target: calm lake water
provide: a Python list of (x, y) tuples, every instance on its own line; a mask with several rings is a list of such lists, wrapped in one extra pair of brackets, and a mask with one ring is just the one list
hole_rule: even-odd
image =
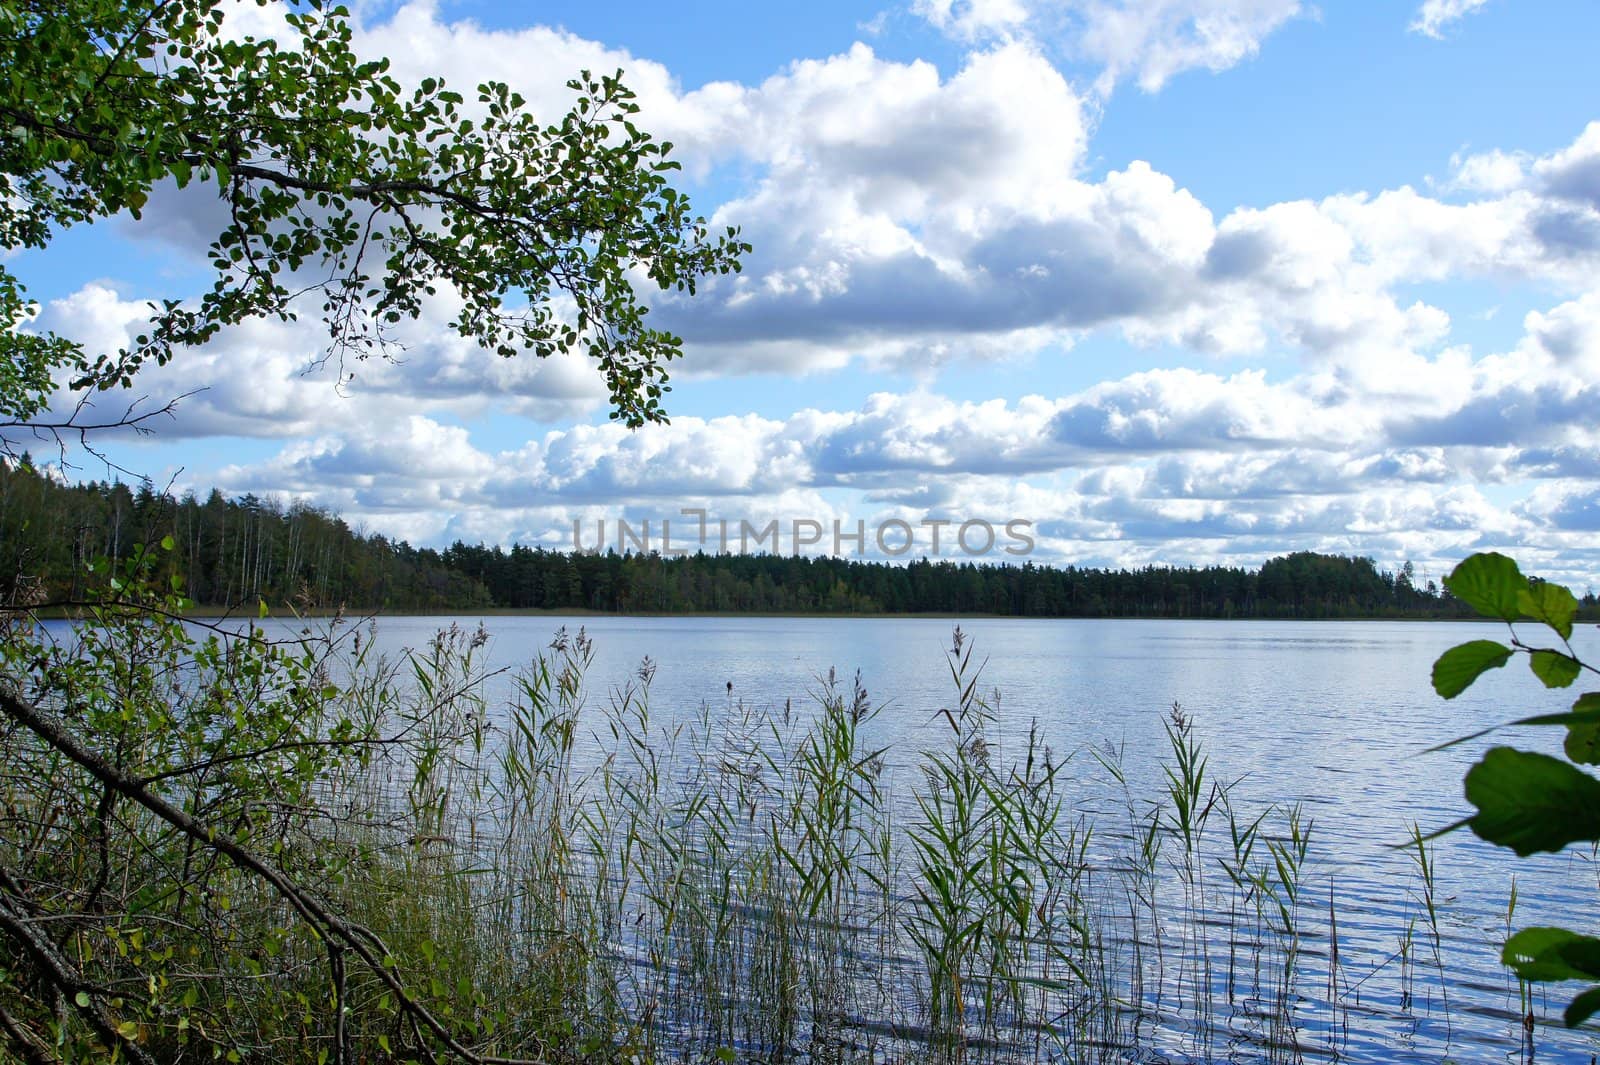
[[(1233, 797), (1245, 807), (1299, 803), (1314, 825), (1305, 882), (1305, 966), (1295, 1013), (1303, 1057), (1363, 1061), (1495, 1061), (1527, 1057), (1518, 990), (1497, 962), (1514, 874), (1518, 885), (1514, 926), (1593, 923), (1597, 867), (1588, 851), (1521, 861), (1460, 831), (1433, 843), (1443, 944), (1442, 975), (1425, 940), (1421, 882), (1413, 857), (1400, 848), (1416, 823), (1425, 833), (1465, 816), (1462, 773), (1495, 741), (1557, 752), (1558, 730), (1522, 730), (1429, 754), (1427, 747), (1495, 723), (1570, 705), (1574, 692), (1545, 692), (1519, 659), (1447, 704), (1429, 686), (1430, 664), (1446, 648), (1471, 638), (1504, 638), (1504, 626), (1449, 623), (1033, 620), (967, 619), (959, 623), (983, 660), (982, 690), (998, 693), (996, 733), (1004, 751), (1036, 721), (1047, 744), (1081, 776), (1083, 804), (1106, 817), (1108, 790), (1088, 748), (1118, 750), (1137, 803), (1158, 793), (1168, 746), (1162, 724), (1175, 701), (1192, 717), (1214, 780), (1235, 781)], [(806, 713), (830, 668), (845, 680), (858, 669), (879, 713), (874, 745), (889, 745), (890, 780), (922, 750), (946, 746), (948, 728), (938, 713), (957, 699), (946, 658), (953, 622), (929, 619), (485, 617), (491, 665), (523, 666), (546, 647), (557, 628), (585, 629), (597, 648), (588, 683), (591, 704), (631, 681), (646, 656), (656, 665), (650, 699), (658, 724), (688, 719), (707, 706), (714, 716), (738, 702)], [(1576, 985), (1535, 991), (1537, 1060), (1590, 1062), (1600, 1037), (1561, 1030), (1558, 1017)], [(1229, 1046), (1226, 1015), (1198, 1052), (1193, 1032), (1155, 1022), (1144, 1037), (1160, 1059), (1251, 1058), (1254, 1051)], [(479, 619), (390, 617), (377, 622), (377, 639), (386, 649), (421, 645), (445, 624), (475, 627)], [(1339, 961), (1330, 969), (1327, 957), (1330, 906), (1337, 919)], [(1585, 658), (1600, 657), (1593, 626), (1573, 639)], [(1410, 927), (1409, 968), (1401, 954)], [(914, 780), (893, 785), (909, 796)]]

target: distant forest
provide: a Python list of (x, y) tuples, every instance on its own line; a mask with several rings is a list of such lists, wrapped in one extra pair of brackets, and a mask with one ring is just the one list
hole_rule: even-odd
[[(643, 613), (976, 613), (1014, 616), (1228, 618), (1463, 617), (1473, 614), (1432, 582), (1416, 582), (1409, 563), (1396, 573), (1380, 570), (1371, 559), (1298, 552), (1269, 560), (1257, 571), (1225, 566), (1187, 567), (1153, 566), (1131, 570), (919, 560), (904, 565), (820, 556), (597, 554), (457, 544), (441, 551), (354, 530), (327, 510), (250, 496), (227, 500), (215, 490), (203, 501), (115, 483), (61, 484), (18, 464), (0, 463), (0, 602), (73, 603), (87, 596), (87, 562), (96, 557), (123, 559), (170, 536), (175, 546), (156, 563), (159, 579), (180, 576), (187, 595), (203, 607), (330, 609), (412, 611), (467, 611), (498, 608)], [(1587, 617), (1600, 615), (1593, 592), (1582, 601)]]

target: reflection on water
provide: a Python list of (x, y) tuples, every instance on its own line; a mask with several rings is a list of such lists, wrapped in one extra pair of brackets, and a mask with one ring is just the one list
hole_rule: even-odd
[[(1500, 671), (1451, 704), (1434, 696), (1429, 668), (1440, 651), (1468, 639), (1501, 635), (1496, 627), (1457, 623), (975, 620), (962, 623), (985, 662), (981, 687), (994, 695), (993, 758), (1020, 752), (1031, 725), (1063, 771), (1070, 808), (1095, 826), (1085, 855), (1090, 873), (1101, 862), (1108, 919), (1122, 922), (1111, 955), (1142, 953), (1139, 986), (1125, 987), (1115, 1031), (1133, 1035), (1149, 1060), (1496, 1060), (1589, 1061), (1600, 1040), (1558, 1027), (1569, 987), (1523, 993), (1496, 961), (1508, 925), (1578, 924), (1595, 908), (1596, 864), (1587, 852), (1519, 860), (1460, 832), (1432, 842), (1421, 855), (1407, 840), (1462, 817), (1461, 775), (1491, 739), (1428, 754), (1426, 747), (1499, 721), (1568, 705), (1572, 696), (1545, 692), (1525, 674)], [(918, 754), (944, 746), (955, 692), (946, 658), (950, 623), (924, 619), (494, 617), (487, 619), (494, 665), (526, 665), (559, 626), (585, 627), (597, 650), (588, 681), (594, 702), (627, 684), (646, 655), (656, 664), (650, 698), (655, 724), (666, 732), (695, 722), (814, 706), (825, 672), (859, 673), (879, 712), (866, 744), (889, 749), (882, 779), (900, 825), (914, 821)], [(1287, 910), (1281, 889), (1252, 888), (1248, 869), (1229, 870), (1229, 846), (1197, 855), (1187, 877), (1164, 855), (1140, 900), (1140, 877), (1113, 866), (1135, 851), (1170, 753), (1162, 722), (1179, 702), (1209, 756), (1208, 779), (1234, 782), (1227, 798), (1238, 811), (1278, 810), (1261, 828), (1262, 869), (1295, 840), (1286, 813), (1295, 803), (1308, 841)], [(385, 647), (419, 646), (440, 626), (438, 618), (387, 618), (376, 629)], [(594, 768), (602, 751), (589, 722), (574, 758), (578, 772)], [(1515, 735), (1518, 746), (1553, 749), (1559, 736)], [(1230, 839), (1221, 808), (1212, 811), (1212, 846)], [(859, 1038), (870, 1038), (879, 1017), (850, 1017)], [(880, 973), (913, 962), (902, 955), (872, 959)], [(1577, 651), (1595, 656), (1593, 633), (1578, 634)], [(1108, 758), (1126, 775), (1120, 786), (1102, 768)]]

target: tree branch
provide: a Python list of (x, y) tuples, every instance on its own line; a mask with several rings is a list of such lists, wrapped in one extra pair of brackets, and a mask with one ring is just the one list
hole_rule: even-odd
[[(44, 978), (67, 998), (108, 1046), (122, 1045), (129, 1059), (139, 1065), (155, 1065), (154, 1060), (133, 1040), (123, 1035), (102, 998), (108, 992), (86, 981), (66, 959), (61, 957), (56, 947), (33, 927), (32, 921), (16, 911), (5, 897), (0, 896), (0, 930), (6, 933), (33, 962)], [(5, 704), (11, 697), (0, 691), (0, 704)], [(85, 995), (84, 999), (77, 998), (80, 991)]]
[[(238, 867), (268, 883), (318, 937), (355, 955), (376, 979), (392, 993), (401, 1011), (417, 1026), (437, 1039), (449, 1052), (471, 1065), (541, 1065), (538, 1060), (477, 1054), (461, 1042), (433, 1013), (415, 999), (392, 968), (390, 952), (373, 932), (338, 916), (267, 860), (255, 854), (225, 832), (202, 823), (148, 789), (84, 745), (59, 717), (0, 688), (0, 711), (114, 791), (141, 806), (204, 847), (227, 858)], [(134, 1058), (141, 1063), (150, 1061), (146, 1056)]]

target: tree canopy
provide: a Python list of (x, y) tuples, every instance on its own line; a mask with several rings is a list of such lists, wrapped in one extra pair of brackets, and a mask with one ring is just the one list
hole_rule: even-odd
[(693, 291), (699, 278), (738, 269), (744, 246), (733, 228), (714, 234), (669, 182), (671, 148), (634, 125), (637, 106), (618, 76), (579, 75), (570, 112), (547, 123), (504, 83), (480, 84), (470, 99), (434, 77), (406, 87), (390, 74), (387, 59), (357, 56), (349, 14), (313, 0), (290, 10), (281, 40), (226, 33), (224, 0), (0, 0), (0, 219), (0, 249), (43, 248), (68, 227), (127, 212), (136, 218), (158, 185), (209, 186), (226, 206), (226, 222), (209, 243), (212, 286), (198, 296), (154, 303), (148, 329), (120, 352), (90, 352), (72, 338), (27, 328), (38, 309), (9, 262), (0, 267), (0, 435), (46, 417), (53, 379), (66, 372), (77, 390), (127, 387), (142, 363), (161, 363), (247, 319), (266, 316), (289, 320), (313, 305), (327, 326), (326, 354), (340, 361), (392, 351), (396, 326), (419, 316), (429, 295), (448, 290), (460, 300), (454, 330), (501, 356), (579, 351), (594, 359), (610, 393), (612, 416), (632, 426), (665, 419), (666, 364), (680, 353), (680, 338), (648, 326), (640, 287)]

